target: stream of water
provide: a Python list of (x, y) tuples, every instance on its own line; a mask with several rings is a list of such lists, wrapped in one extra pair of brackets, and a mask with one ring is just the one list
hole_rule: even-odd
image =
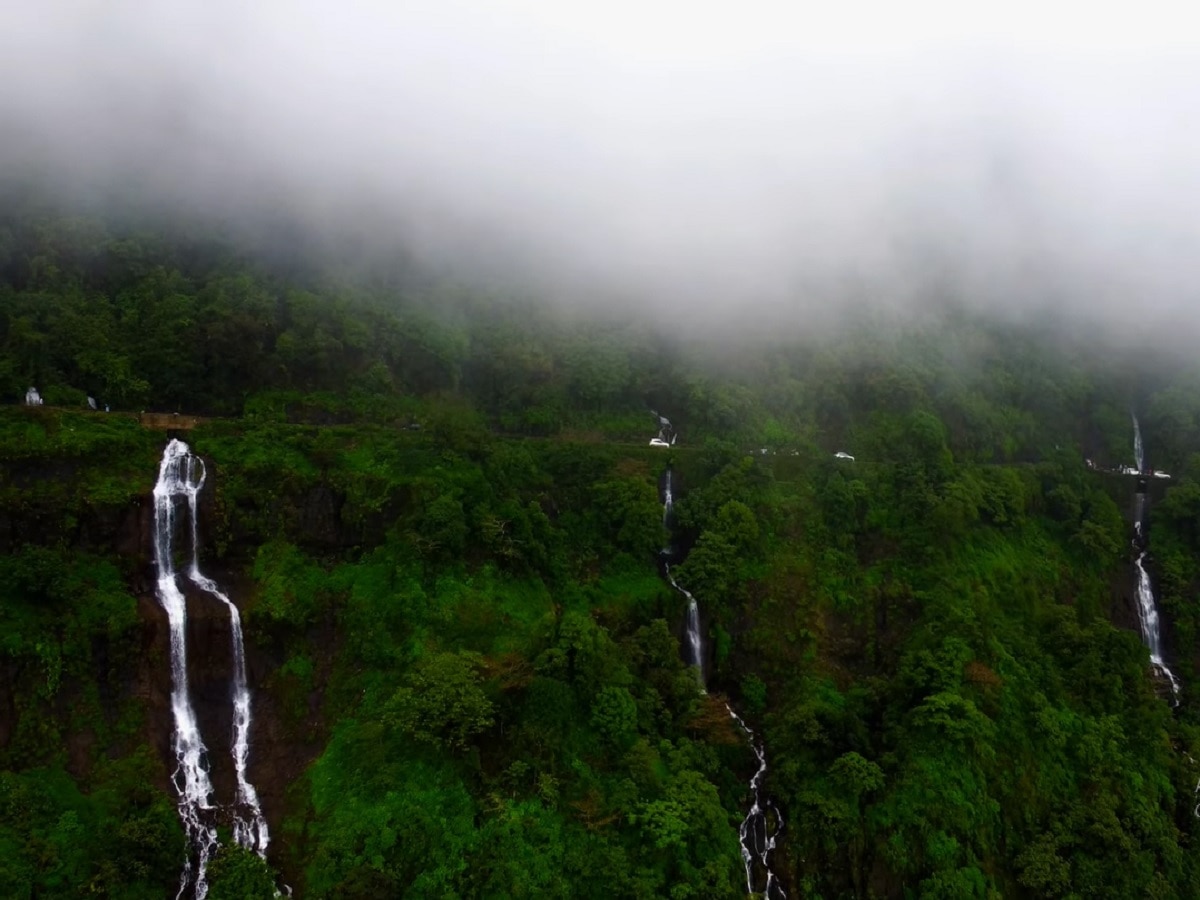
[[(1159, 675), (1167, 680), (1171, 688), (1174, 706), (1179, 704), (1179, 681), (1164, 661), (1159, 613), (1151, 579), (1145, 565), (1148, 555), (1147, 549), (1149, 536), (1146, 527), (1146, 493), (1140, 484), (1135, 493), (1134, 525), (1135, 533), (1133, 544), (1135, 555), (1135, 570), (1137, 575), (1136, 598), (1141, 633), (1149, 651), (1152, 666)], [(1139, 474), (1146, 474), (1144, 443), (1136, 414), (1131, 414), (1134, 436), (1134, 452), (1136, 469)]]
[(247, 775), (252, 717), (240, 615), (234, 603), (199, 568), (198, 497), (207, 476), (204, 465), (181, 440), (171, 440), (164, 452), (155, 489), (154, 554), (157, 571), (156, 595), (168, 616), (172, 681), (171, 703), (174, 726), (172, 749), (177, 764), (171, 779), (178, 795), (177, 805), (189, 848), (176, 898), (185, 897), (190, 887), (196, 899), (204, 900), (208, 892), (207, 866), (218, 845), (217, 820), (207, 749), (201, 736), (190, 694), (187, 659), (187, 604), (176, 575), (174, 551), (178, 498), (184, 498), (189, 514), (191, 551), (187, 580), (225, 605), (230, 617), (232, 671), (231, 688), (233, 735), (231, 746), (236, 782), (236, 795), (232, 808), (233, 837), (237, 843), (263, 855), (269, 843), (269, 834), (256, 790)]
[[(746, 876), (747, 894), (755, 894), (756, 869), (765, 873), (765, 884), (761, 895), (769, 900), (786, 900), (786, 894), (771, 867), (770, 857), (783, 826), (783, 819), (774, 803), (764, 795), (763, 784), (768, 768), (764, 744), (727, 703), (725, 709), (745, 734), (758, 762), (758, 767), (750, 782), (752, 805), (738, 830)], [(685, 648), (687, 662), (696, 670), (701, 692), (706, 690), (703, 641), (699, 607), (695, 597), (677, 583), (671, 573), (672, 548), (668, 546), (662, 550), (664, 573), (670, 585), (688, 601), (685, 623)], [(674, 500), (672, 470), (668, 467), (663, 482), (663, 524), (669, 529)]]

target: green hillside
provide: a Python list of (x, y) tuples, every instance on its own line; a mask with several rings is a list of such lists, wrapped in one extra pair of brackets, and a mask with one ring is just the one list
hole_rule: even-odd
[[(181, 436), (209, 469), (198, 513), (204, 566), (241, 608), (256, 716), (250, 764), (274, 838), (266, 863), (225, 839), (211, 870), (211, 899), (266, 896), (285, 882), (297, 897), (741, 897), (747, 888), (738, 837), (756, 761), (722, 705), (726, 698), (766, 739), (768, 791), (787, 822), (773, 863), (791, 898), (1200, 897), (1195, 787), (1200, 779), (1196, 639), (1200, 613), (1200, 369), (1093, 347), (1089, 335), (1026, 328), (943, 309), (900, 322), (867, 319), (821, 335), (716, 341), (410, 277), (297, 269), (235, 251), (210, 235), (146, 232), (14, 206), (0, 220), (0, 393), (14, 404), (0, 413), (0, 896), (20, 898), (173, 896), (185, 852), (170, 775), (165, 619), (154, 598), (150, 496), (166, 437), (128, 412), (173, 411), (210, 417)], [(1137, 409), (1152, 465), (1173, 474), (1150, 485), (1150, 558), (1181, 703), (1151, 671), (1132, 602), (1132, 479), (1087, 469), (1132, 463), (1131, 409)], [(700, 601), (710, 665), (706, 695), (679, 653), (685, 602), (659, 575), (659, 550), (671, 539), (686, 557), (674, 574)], [(191, 655), (200, 714), (223, 702), (226, 625), (197, 606)], [(664, 528), (660, 481), (669, 464), (678, 477), (674, 535)], [(657, 411), (670, 417), (681, 437), (673, 449), (649, 448)], [(32, 384), (48, 405), (16, 406)], [(89, 394), (114, 412), (84, 410)]]

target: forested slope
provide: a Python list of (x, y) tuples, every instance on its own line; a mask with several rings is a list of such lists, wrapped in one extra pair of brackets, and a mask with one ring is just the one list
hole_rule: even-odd
[[(774, 863), (792, 897), (1200, 896), (1193, 789), (1200, 777), (1194, 642), (1200, 574), (1200, 381), (1184, 366), (1090, 349), (1084, 340), (940, 310), (904, 323), (866, 321), (832, 334), (745, 344), (684, 339), (625, 322), (413, 280), (371, 282), (297, 271), (188, 236), (150, 239), (98, 221), (10, 214), (0, 241), (0, 387), (15, 403), (32, 383), (51, 406), (0, 413), (0, 893), (17, 897), (162, 896), (176, 887), (184, 849), (172, 792), (165, 618), (154, 598), (150, 493), (166, 436), (122, 415), (72, 411), (91, 393), (118, 410), (154, 409), (219, 415), (183, 437), (209, 468), (198, 515), (204, 565), (241, 607), (257, 715), (250, 763), (274, 837), (267, 863), (228, 847), (212, 865), (210, 898), (268, 896), (274, 879), (312, 897), (738, 897), (746, 891), (737, 833), (755, 760), (720, 702), (725, 696), (763, 734), (771, 763), (767, 786), (787, 822)], [(1085, 467), (1131, 460), (1130, 408), (1138, 409), (1152, 463), (1173, 473), (1151, 491), (1150, 542), (1181, 704), (1152, 675), (1132, 607), (1132, 482)], [(681, 660), (682, 599), (661, 580), (657, 557), (667, 538), (658, 486), (668, 464), (677, 475), (678, 580), (700, 599), (710, 674), (707, 696)], [(222, 733), (227, 620), (195, 602), (191, 661), (202, 726)], [(647, 447), (655, 409), (671, 417), (681, 437), (670, 451)]]

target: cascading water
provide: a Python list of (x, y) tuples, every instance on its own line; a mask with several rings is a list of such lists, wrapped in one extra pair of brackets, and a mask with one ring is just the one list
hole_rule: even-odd
[(677, 437), (677, 435), (669, 419), (652, 410), (651, 414), (657, 419), (659, 430), (656, 440), (660, 442), (660, 445), (674, 445)]
[(191, 465), (199, 465), (199, 475), (188, 497), (191, 524), (192, 556), (188, 572), (189, 580), (199, 588), (222, 602), (229, 612), (233, 663), (232, 686), (234, 740), (232, 746), (237, 792), (234, 814), (234, 838), (237, 843), (264, 855), (269, 843), (269, 833), (256, 790), (247, 777), (249, 749), (249, 733), (251, 725), (251, 698), (247, 682), (243, 636), (239, 611), (227, 595), (223, 593), (213, 581), (202, 574), (198, 560), (197, 496), (205, 481), (206, 471), (202, 460), (190, 455)]
[[(696, 669), (701, 690), (705, 689), (703, 642), (698, 603), (692, 594), (678, 584), (671, 573), (670, 561), (672, 553), (671, 546), (666, 546), (661, 554), (665, 576), (671, 586), (688, 601), (685, 630), (686, 638), (688, 664)], [(669, 527), (669, 520), (673, 507), (672, 470), (668, 467), (664, 482), (664, 504), (663, 525)]]
[(232, 686), (234, 739), (232, 747), (237, 793), (234, 815), (233, 836), (238, 844), (264, 855), (270, 841), (267, 823), (264, 818), (256, 789), (248, 779), (249, 735), (252, 720), (251, 711), (251, 698), (246, 678), (243, 638), (239, 612), (229, 598), (217, 588), (214, 582), (202, 575), (193, 563), (188, 578), (201, 589), (216, 597), (226, 605), (230, 613), (233, 650), (233, 677)]
[[(763, 795), (762, 784), (768, 768), (765, 749), (754, 733), (729, 705), (725, 704), (725, 709), (746, 735), (758, 762), (758, 767), (749, 785), (754, 802), (739, 829), (739, 836), (746, 873), (747, 893), (754, 894), (755, 869), (759, 866), (765, 872), (766, 882), (763, 895), (768, 900), (786, 900), (786, 894), (770, 865), (770, 857), (783, 826), (783, 819), (775, 805)], [(671, 547), (667, 545), (661, 553), (665, 577), (672, 587), (687, 599), (686, 636), (688, 663), (696, 669), (701, 692), (706, 690), (702, 636), (698, 603), (692, 594), (677, 584), (670, 571)], [(668, 468), (663, 481), (663, 523), (668, 529), (673, 508), (673, 491), (672, 470)]]
[[(1135, 553), (1135, 568), (1137, 575), (1137, 601), (1140, 630), (1149, 651), (1151, 664), (1159, 675), (1167, 680), (1171, 688), (1173, 705), (1179, 707), (1180, 685), (1175, 675), (1165, 663), (1162, 654), (1162, 642), (1159, 616), (1152, 583), (1146, 568), (1148, 534), (1146, 530), (1146, 496), (1143, 483), (1138, 485), (1135, 496), (1133, 549)], [(1139, 424), (1136, 414), (1132, 414), (1135, 459), (1137, 474), (1146, 474), (1144, 446)], [(1200, 820), (1200, 777), (1193, 792), (1193, 815)], [(1187, 760), (1195, 766), (1195, 760), (1188, 754)], [(1153, 472), (1155, 476), (1166, 477), (1163, 473)]]
[(211, 800), (213, 790), (207, 767), (207, 751), (203, 743), (189, 693), (186, 651), (186, 601), (177, 584), (172, 550), (175, 521), (175, 499), (193, 496), (191, 455), (186, 444), (173, 439), (165, 450), (153, 494), (155, 505), (154, 549), (157, 572), (157, 598), (167, 614), (170, 632), (170, 661), (172, 673), (171, 703), (174, 722), (173, 747), (176, 765), (172, 780), (179, 797), (177, 805), (189, 848), (177, 897), (182, 897), (190, 885), (194, 885), (195, 896), (201, 900), (207, 895), (206, 866), (218, 844)]
[[(673, 509), (673, 498), (672, 471), (669, 467), (665, 472), (664, 485), (663, 516), (663, 524), (666, 529), (670, 527), (669, 519)], [(666, 547), (663, 552), (669, 552), (670, 547)]]
[(1140, 430), (1140, 425), (1135, 413), (1131, 415), (1134, 431), (1134, 443), (1135, 463), (1138, 474), (1145, 472), (1145, 460), (1143, 440)]
[[(686, 628), (691, 660), (691, 664), (697, 668), (702, 690), (706, 682), (704, 671), (703, 648), (698, 603), (690, 593), (675, 585), (688, 600)], [(676, 584), (672, 577), (671, 584)]]
[(727, 704), (726, 710), (745, 733), (758, 760), (759, 767), (750, 783), (753, 800), (752, 807), (740, 827), (739, 834), (746, 875), (748, 894), (754, 894), (754, 867), (757, 860), (766, 874), (766, 882), (763, 895), (767, 900), (784, 900), (786, 895), (770, 866), (770, 855), (776, 845), (776, 839), (783, 827), (783, 819), (778, 809), (770, 799), (763, 796), (762, 783), (768, 768), (764, 747), (757, 741), (754, 733)]
[(214, 808), (211, 801), (213, 790), (208, 771), (207, 754), (190, 700), (186, 659), (186, 602), (177, 582), (173, 556), (175, 498), (185, 497), (189, 513), (192, 550), (187, 576), (194, 585), (222, 602), (230, 614), (233, 672), (231, 691), (233, 704), (233, 740), (231, 749), (236, 779), (236, 795), (233, 813), (234, 841), (263, 855), (269, 843), (269, 834), (256, 790), (247, 777), (251, 715), (251, 698), (247, 682), (243, 638), (239, 611), (229, 598), (199, 568), (198, 548), (197, 499), (206, 477), (205, 466), (182, 441), (172, 440), (165, 450), (155, 491), (155, 559), (158, 570), (157, 595), (168, 615), (171, 637), (172, 702), (175, 730), (173, 747), (178, 766), (172, 779), (179, 794), (178, 806), (190, 849), (177, 897), (182, 897), (190, 884), (194, 886), (194, 897), (201, 900), (207, 895), (206, 866), (217, 846)]
[[(1136, 555), (1135, 568), (1137, 575), (1136, 595), (1140, 629), (1150, 653), (1151, 664), (1160, 675), (1166, 678), (1171, 687), (1174, 703), (1178, 704), (1179, 684), (1173, 673), (1163, 660), (1160, 621), (1151, 580), (1145, 566), (1147, 555), (1145, 525), (1145, 493), (1138, 492), (1135, 498), (1135, 536), (1133, 544)], [(1137, 440), (1140, 446), (1140, 434)]]

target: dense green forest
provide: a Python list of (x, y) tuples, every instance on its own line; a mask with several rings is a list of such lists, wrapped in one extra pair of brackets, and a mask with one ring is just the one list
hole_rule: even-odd
[[(173, 896), (186, 850), (172, 792), (165, 620), (155, 601), (148, 501), (167, 434), (139, 424), (140, 410), (204, 415), (183, 437), (210, 470), (199, 508), (203, 561), (241, 607), (257, 718), (250, 765), (275, 837), (265, 863), (228, 840), (210, 867), (211, 898), (268, 897), (284, 883), (299, 897), (745, 897), (738, 833), (756, 761), (723, 706), (726, 699), (763, 735), (771, 763), (766, 787), (787, 821), (773, 864), (792, 898), (1200, 897), (1198, 662), (1200, 547), (1200, 368), (1097, 343), (1085, 332), (993, 321), (944, 305), (902, 319), (862, 313), (835, 331), (758, 339), (683, 337), (645, 324), (376, 266), (249, 251), (213, 225), (168, 230), (13, 201), (0, 216), (0, 397), (0, 529), (0, 895), (17, 898)], [(1131, 409), (1138, 410), (1151, 464), (1174, 476), (1151, 484), (1149, 544), (1181, 702), (1152, 674), (1132, 603), (1132, 480), (1087, 468), (1132, 463)], [(677, 475), (677, 579), (701, 600), (709, 666), (707, 694), (679, 653), (685, 601), (661, 579), (658, 553), (668, 540), (659, 488), (667, 465)], [(223, 624), (197, 611), (192, 665), (199, 705), (223, 703)], [(681, 439), (669, 450), (645, 446), (657, 427), (651, 409), (671, 417)], [(18, 406), (32, 384), (48, 405)], [(86, 411), (89, 394), (113, 412)]]

